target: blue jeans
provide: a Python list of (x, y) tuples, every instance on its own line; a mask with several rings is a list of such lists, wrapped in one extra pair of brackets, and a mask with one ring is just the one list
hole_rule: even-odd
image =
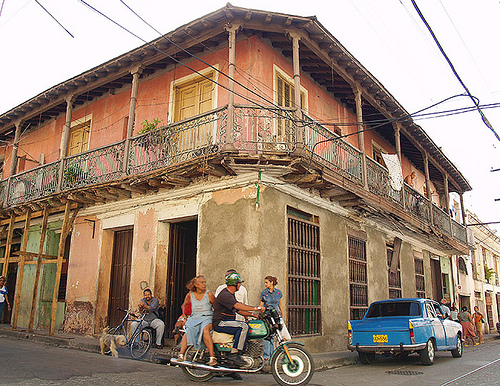
[(1, 302), (3, 303), (0, 303), (0, 323), (2, 318), (3, 313), (3, 309), (4, 309), (5, 302)]
[(247, 323), (239, 321), (233, 320), (227, 321), (221, 321), (215, 329), (215, 331), (232, 335), (234, 335), (234, 339), (233, 348), (243, 351), (245, 347), (247, 339), (248, 333), (249, 328)]
[(270, 359), (274, 350), (274, 343), (273, 345), (274, 339), (274, 335), (271, 335), (267, 338), (265, 338), (263, 339), (264, 351), (263, 355), (264, 359)]

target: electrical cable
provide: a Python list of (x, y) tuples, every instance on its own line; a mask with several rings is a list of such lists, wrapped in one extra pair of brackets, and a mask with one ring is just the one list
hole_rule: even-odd
[(34, 1), (51, 17), (61, 28), (62, 28), (73, 38), (75, 37), (58, 21), (43, 5), (37, 0)]
[[(130, 30), (120, 24), (105, 14), (89, 4), (84, 0), (77, 0), (101, 16), (105, 18), (109, 21), (121, 28), (128, 33), (140, 40), (147, 45), (151, 47), (157, 51), (163, 54), (175, 62), (187, 68), (197, 74), (222, 88), (259, 107), (266, 110), (270, 109), (265, 107), (243, 95), (236, 92), (221, 84), (184, 63), (180, 60), (160, 49), (153, 44), (147, 41), (136, 34)], [(284, 110), (282, 110), (278, 105), (277, 109), (280, 110), (289, 118), (288, 113)]]
[(455, 69), (451, 61), (446, 54), (443, 49), (432, 29), (428, 23), (414, 0), (410, 0), (417, 12), (429, 31), (443, 56), (448, 63), (450, 67), (456, 78), (465, 90), (467, 94), (473, 102), (483, 121), (486, 126), (492, 131), (496, 138), (500, 141), (500, 136), (496, 132), (482, 111), (476, 98), (474, 98), (461, 78)]

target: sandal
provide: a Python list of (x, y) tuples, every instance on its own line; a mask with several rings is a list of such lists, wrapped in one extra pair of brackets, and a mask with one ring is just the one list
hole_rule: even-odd
[(177, 357), (177, 361), (180, 362), (184, 361), (184, 354), (179, 353)]
[(215, 366), (217, 363), (216, 357), (210, 357), (210, 359), (208, 363), (206, 364), (209, 366)]

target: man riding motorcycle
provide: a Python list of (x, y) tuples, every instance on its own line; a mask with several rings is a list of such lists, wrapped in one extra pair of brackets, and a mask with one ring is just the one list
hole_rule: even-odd
[(239, 351), (243, 351), (246, 344), (249, 327), (247, 323), (236, 320), (236, 312), (245, 316), (253, 316), (253, 312), (262, 312), (266, 308), (258, 306), (250, 306), (237, 301), (234, 294), (239, 288), (243, 281), (238, 273), (232, 272), (226, 276), (226, 284), (227, 288), (223, 289), (217, 297), (214, 305), (213, 322), (213, 327), (215, 331), (232, 335), (234, 335), (234, 344), (228, 357), (236, 366), (243, 366), (247, 363), (239, 356)]

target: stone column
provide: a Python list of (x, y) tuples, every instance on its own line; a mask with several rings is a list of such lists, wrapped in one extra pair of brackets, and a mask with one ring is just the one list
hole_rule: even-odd
[(367, 169), (366, 152), (365, 150), (364, 133), (362, 106), (362, 93), (357, 87), (353, 87), (353, 92), (355, 97), (356, 111), (357, 128), (358, 134), (358, 147), (362, 154), (362, 164), (363, 182), (364, 186), (368, 191)]
[(235, 60), (236, 31), (239, 29), (239, 25), (233, 25), (225, 29), (228, 31), (228, 62), (229, 60), (228, 69), (228, 104), (227, 117), (226, 136), (223, 151), (230, 152), (235, 152), (236, 150), (234, 143), (234, 114), (235, 110), (234, 105), (234, 92)]
[(69, 139), (69, 132), (70, 134), (72, 116), (73, 106), (76, 96), (72, 95), (66, 99), (66, 110), (65, 123), (62, 134), (61, 139), (59, 154), (59, 159), (60, 161), (58, 177), (57, 191), (61, 190), (64, 171), (64, 160), (67, 155), (67, 151)]
[(135, 113), (137, 98), (139, 79), (143, 69), (140, 65), (131, 70), (132, 77), (132, 82), (130, 102), (129, 111), (129, 116), (127, 128), (127, 135), (125, 140), (124, 153), (123, 163), (122, 168), (122, 172), (125, 173), (127, 169), (128, 161), (130, 150), (130, 146), (131, 138), (133, 134), (133, 129), (135, 121)]

